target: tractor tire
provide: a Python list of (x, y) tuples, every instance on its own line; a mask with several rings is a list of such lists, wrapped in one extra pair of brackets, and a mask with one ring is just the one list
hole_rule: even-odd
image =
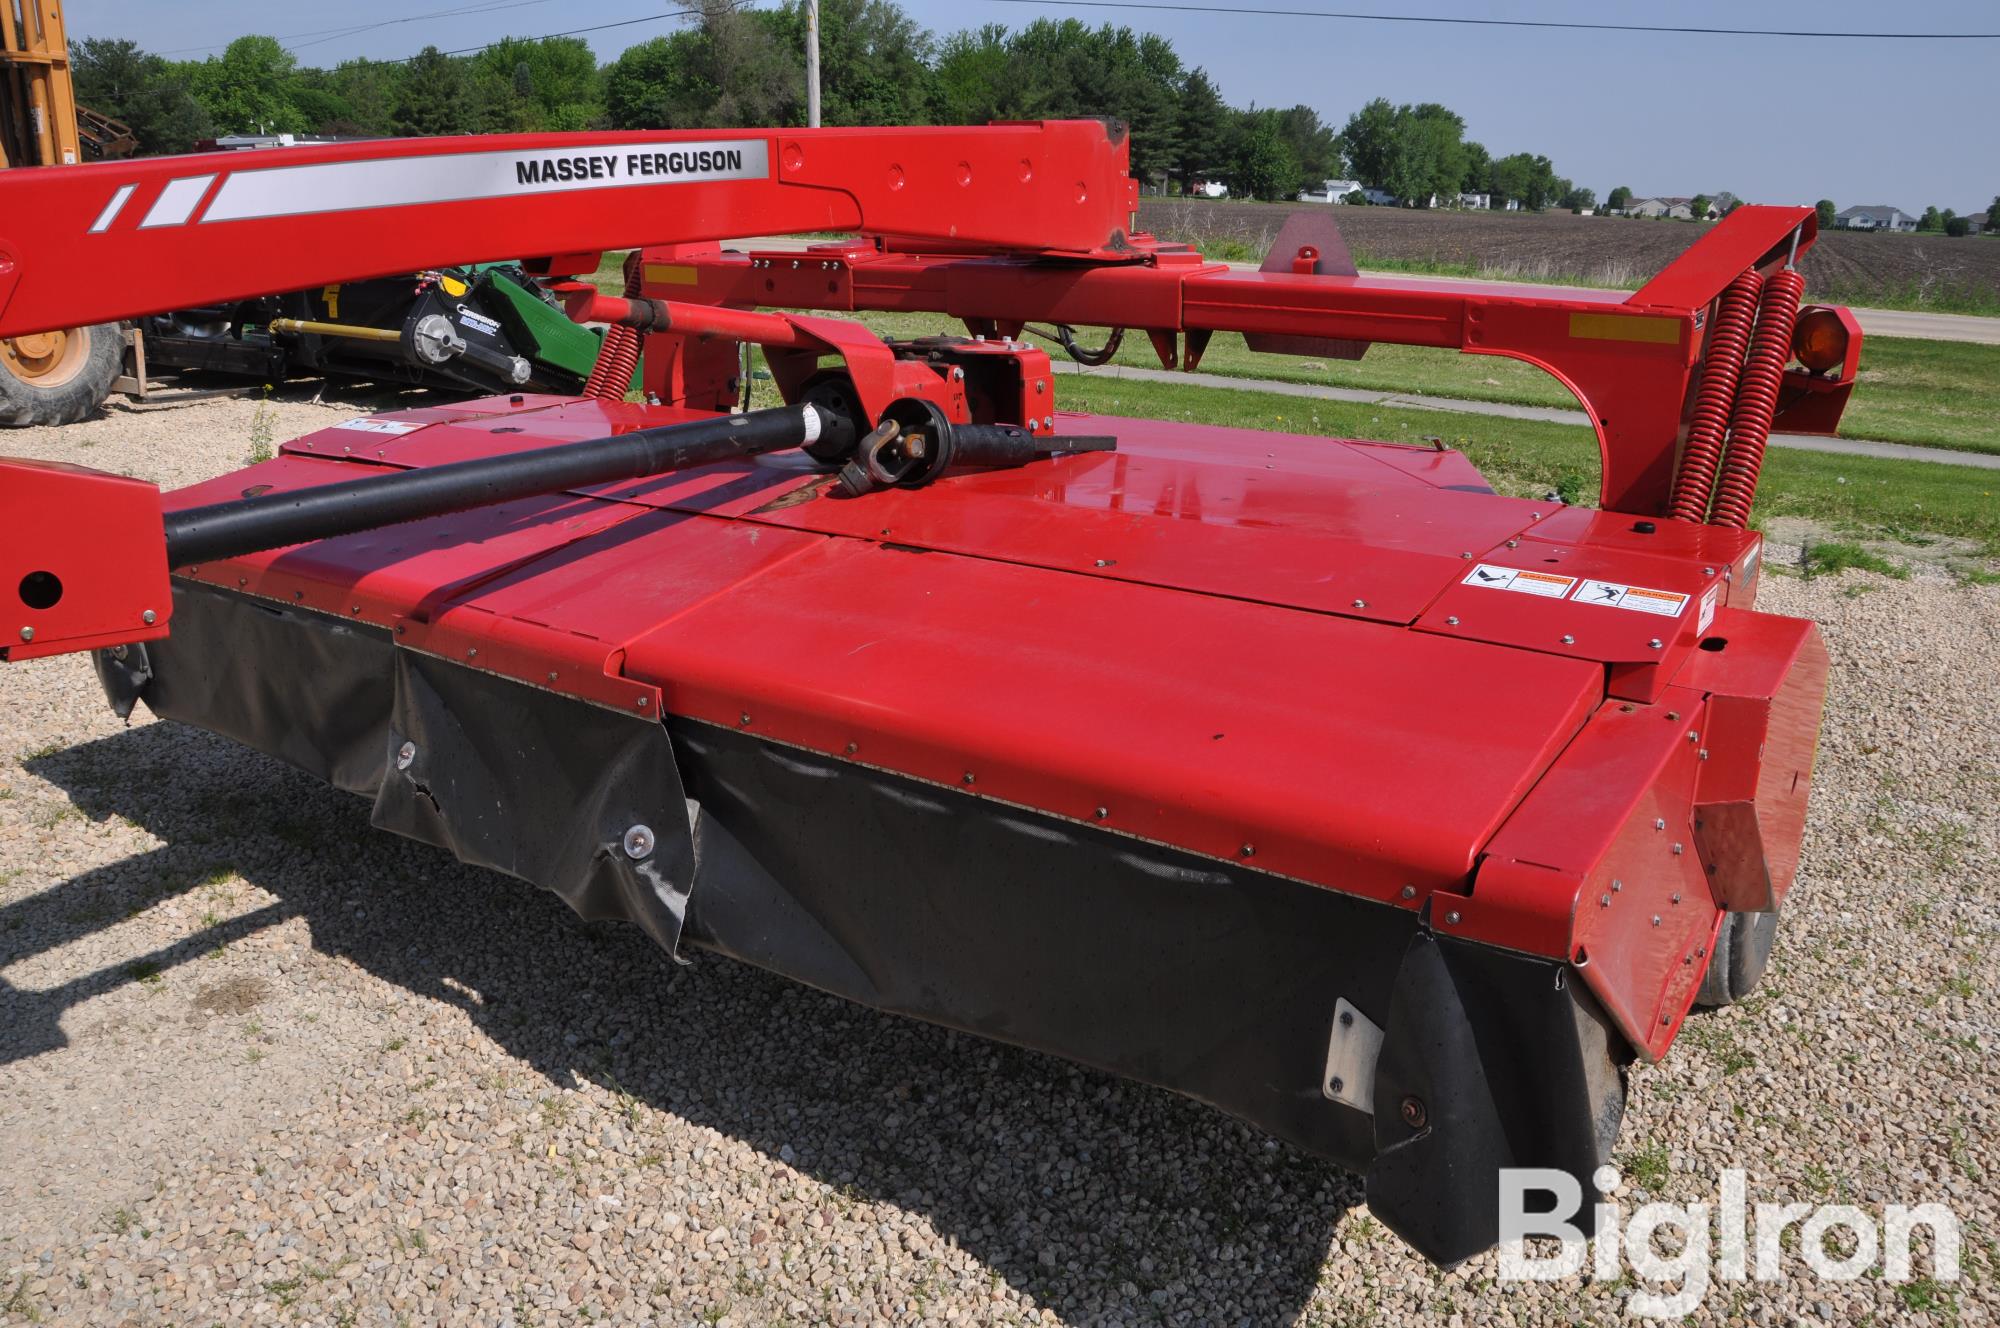
[(0, 426), (60, 425), (79, 421), (97, 412), (122, 368), (124, 337), (118, 324), (103, 324), (0, 340)]
[(1714, 1008), (1730, 1005), (1749, 995), (1758, 985), (1765, 971), (1777, 935), (1779, 914), (1774, 912), (1731, 912), (1726, 914), (1716, 937), (1715, 951), (1696, 998), (1697, 1005)]

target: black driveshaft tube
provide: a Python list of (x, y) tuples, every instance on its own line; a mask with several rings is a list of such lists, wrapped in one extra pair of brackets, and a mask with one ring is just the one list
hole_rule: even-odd
[(635, 431), (621, 435), (246, 498), (169, 513), (164, 522), (169, 567), (182, 567), (578, 487), (655, 475), (800, 446), (844, 433), (851, 447), (853, 423), (822, 404), (809, 403)]

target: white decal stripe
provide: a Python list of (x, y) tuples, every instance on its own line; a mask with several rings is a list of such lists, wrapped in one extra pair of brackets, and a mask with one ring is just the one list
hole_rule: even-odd
[[(525, 151), (446, 154), (232, 171), (203, 217), (203, 223), (653, 184), (768, 178), (768, 141), (760, 137), (728, 140), (611, 144)], [(574, 173), (581, 167), (582, 178), (557, 178), (558, 162)], [(707, 166), (696, 166), (700, 153), (712, 154)]]
[(134, 191), (135, 185), (127, 184), (118, 188), (90, 228), (89, 233), (101, 233), (108, 229)]
[(140, 223), (142, 229), (185, 224), (216, 176), (209, 174), (200, 176), (176, 178), (168, 183)]

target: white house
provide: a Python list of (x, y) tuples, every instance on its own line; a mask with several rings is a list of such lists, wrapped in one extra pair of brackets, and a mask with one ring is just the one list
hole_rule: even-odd
[(1914, 232), (1918, 224), (1918, 218), (1897, 208), (1885, 205), (1851, 207), (1836, 213), (1835, 225), (1842, 229), (1878, 231)]
[(1229, 193), (1228, 186), (1219, 179), (1195, 180), (1188, 189), (1189, 196), (1213, 199), (1226, 198)]
[(1457, 195), (1456, 206), (1465, 209), (1486, 210), (1492, 208), (1492, 197), (1489, 193), (1479, 192), (1461, 192)]
[(1303, 190), (1297, 196), (1299, 202), (1344, 204), (1349, 194), (1361, 189), (1360, 182), (1353, 180), (1328, 179), (1319, 182), (1319, 188)]
[(1678, 196), (1661, 196), (1631, 199), (1624, 210), (1626, 215), (1651, 218), (1664, 218), (1678, 220), (1694, 220), (1693, 198)]

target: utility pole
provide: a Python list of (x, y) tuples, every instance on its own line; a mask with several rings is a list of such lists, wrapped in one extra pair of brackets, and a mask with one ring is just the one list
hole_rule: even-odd
[(820, 60), (819, 41), (819, 0), (805, 0), (806, 32), (805, 36), (806, 78), (808, 127), (818, 128), (821, 124)]

